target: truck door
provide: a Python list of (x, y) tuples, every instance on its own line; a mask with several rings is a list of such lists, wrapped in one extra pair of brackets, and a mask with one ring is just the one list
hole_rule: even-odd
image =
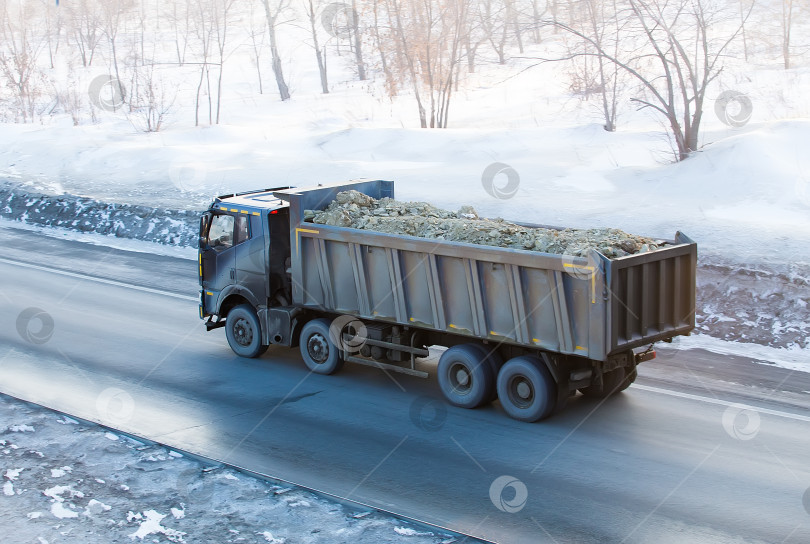
[(228, 286), (235, 282), (235, 250), (234, 246), (236, 221), (234, 216), (229, 214), (217, 214), (210, 217), (207, 227), (207, 232), (201, 233), (200, 243), (201, 282), (203, 294), (203, 314), (208, 315), (216, 314), (219, 294)]
[(237, 284), (252, 295), (254, 304), (259, 305), (265, 305), (268, 297), (266, 275), (266, 265), (265, 240), (260, 216), (238, 215), (236, 219), (235, 232), (235, 257), (236, 279)]

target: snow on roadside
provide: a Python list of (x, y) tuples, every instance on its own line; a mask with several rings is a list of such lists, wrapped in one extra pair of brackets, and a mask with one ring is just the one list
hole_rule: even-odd
[(192, 247), (196, 242), (200, 214), (194, 211), (161, 209), (144, 206), (103, 201), (70, 195), (47, 195), (24, 190), (14, 185), (0, 186), (0, 216), (25, 223), (45, 226), (60, 227), (82, 232), (91, 232), (125, 238), (132, 238), (162, 243), (166, 245)]
[(668, 355), (674, 351), (699, 349), (723, 355), (737, 356), (751, 359), (755, 362), (794, 371), (810, 372), (810, 350), (797, 347), (783, 348), (778, 348), (751, 343), (730, 342), (702, 334), (698, 334), (688, 337), (683, 337), (675, 340), (672, 346), (665, 344), (660, 344), (655, 347), (661, 354)]
[[(0, 421), (13, 423), (0, 429), (0, 473), (4, 482), (1, 498), (5, 533), (14, 535), (18, 542), (64, 542), (66, 535), (81, 536), (82, 544), (106, 544), (110, 542), (260, 542), (322, 544), (340, 542), (355, 544), (404, 541), (416, 544), (435, 544), (454, 541), (448, 536), (406, 526), (403, 522), (375, 512), (366, 515), (301, 490), (277, 486), (222, 467), (209, 467), (165, 448), (144, 444), (91, 425), (79, 423), (39, 407), (0, 395)], [(11, 428), (30, 428), (37, 432), (14, 432)]]

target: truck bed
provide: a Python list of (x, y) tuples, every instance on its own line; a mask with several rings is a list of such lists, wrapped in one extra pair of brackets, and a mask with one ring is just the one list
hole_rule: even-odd
[(393, 197), (392, 181), (365, 181), (300, 191), (292, 189), (275, 194), (290, 204), (293, 301), (296, 305), (342, 314), (531, 347), (603, 361), (610, 355), (690, 332), (695, 324), (695, 276), (698, 246), (680, 232), (666, 246), (655, 251), (610, 260), (594, 250), (585, 258), (389, 234), (303, 222), (303, 210), (323, 210), (341, 190), (355, 189), (374, 198)]

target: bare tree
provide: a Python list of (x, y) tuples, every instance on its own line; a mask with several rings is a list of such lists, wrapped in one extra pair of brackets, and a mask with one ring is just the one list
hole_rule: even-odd
[(572, 10), (570, 26), (590, 38), (584, 41), (577, 37), (571, 56), (574, 63), (575, 70), (572, 90), (588, 99), (592, 93), (600, 96), (600, 107), (605, 130), (612, 132), (616, 130), (621, 69), (605, 57), (601, 52), (608, 51), (614, 58), (619, 56), (625, 21), (618, 10), (617, 0), (580, 0), (579, 10)]
[(786, 70), (791, 68), (791, 35), (793, 23), (794, 7), (794, 0), (781, 0), (780, 24), (781, 34), (781, 45), (784, 67)]
[(163, 16), (169, 20), (174, 36), (175, 51), (177, 57), (177, 61), (180, 66), (184, 66), (187, 49), (190, 39), (191, 30), (193, 26), (192, 19), (193, 19), (194, 7), (191, 0), (178, 0), (169, 3), (169, 8), (163, 12)]
[(40, 74), (38, 68), (38, 61), (46, 39), (37, 33), (39, 20), (33, 4), (22, 2), (11, 5), (5, 0), (0, 3), (1, 24), (0, 33), (0, 74), (6, 85), (11, 91), (13, 96), (15, 117), (24, 123), (35, 119), (36, 105), (40, 92)]
[(313, 0), (306, 0), (305, 9), (310, 25), (311, 34), (319, 72), (322, 91), (325, 95), (329, 93), (329, 89), (326, 64), (325, 59), (325, 48), (322, 52), (319, 42), (316, 21), (317, 16)]
[(91, 65), (97, 48), (101, 39), (102, 29), (102, 18), (100, 4), (92, 0), (77, 0), (66, 5), (69, 24), (69, 34), (72, 38), (74, 44), (78, 50), (82, 61), (82, 65), (86, 67)]
[(251, 42), (252, 59), (257, 71), (257, 75), (259, 94), (263, 94), (263, 83), (261, 65), (262, 54), (265, 47), (265, 39), (267, 35), (265, 29), (264, 14), (261, 15), (262, 20), (257, 22), (256, 15), (256, 5), (251, 2), (248, 8), (248, 31)]
[(506, 64), (506, 56), (505, 54), (508, 43), (509, 30), (507, 16), (507, 8), (506, 4), (498, 0), (485, 0), (478, 4), (477, 19), (486, 39), (490, 44), (498, 56), (498, 62), (502, 65)]
[(367, 79), (366, 72), (366, 68), (363, 56), (362, 47), (362, 42), (360, 33), (359, 18), (357, 10), (356, 0), (352, 0), (351, 9), (351, 30), (354, 40), (355, 61), (359, 80), (364, 81)]
[[(417, 103), (421, 127), (444, 128), (448, 126), (450, 104), (461, 55), (464, 34), (469, 30), (469, 0), (386, 0), (386, 10), (395, 38), (391, 44), (395, 49), (393, 56), (398, 60), (395, 65), (400, 80), (410, 80)], [(427, 98), (428, 111), (423, 96)]]
[(43, 20), (46, 40), (48, 48), (49, 60), (49, 65), (52, 70), (54, 67), (54, 59), (58, 52), (63, 25), (62, 10), (58, 9), (58, 6), (49, 0), (40, 0), (43, 13)]
[(133, 79), (132, 92), (130, 98), (130, 112), (128, 116), (131, 123), (139, 130), (146, 132), (159, 132), (163, 127), (169, 114), (173, 108), (176, 97), (176, 92), (169, 91), (163, 80), (156, 72), (155, 63), (150, 63), (143, 66), (133, 66)]
[(217, 81), (216, 120), (216, 124), (220, 124), (221, 112), (221, 101), (223, 76), (226, 57), (225, 51), (227, 42), (229, 21), (229, 16), (235, 0), (212, 0), (213, 5), (212, 14), (213, 14), (212, 21), (213, 29), (216, 42), (219, 61), (218, 65), (219, 71)]
[(390, 27), (382, 27), (381, 5), (377, 2), (371, 2), (371, 10), (373, 23), (372, 28), (374, 42), (380, 58), (380, 65), (385, 78), (387, 94), (391, 97), (396, 96), (398, 89), (398, 85), (391, 66), (391, 61), (386, 52), (393, 48), (389, 46), (395, 39)]
[(265, 10), (272, 60), (272, 67), (281, 99), (283, 101), (290, 99), (290, 93), (289, 88), (284, 78), (281, 58), (278, 49), (276, 33), (280, 15), (289, 7), (289, 0), (261, 0)]
[[(709, 84), (720, 74), (722, 67), (721, 61), (726, 50), (740, 32), (740, 24), (733, 30), (723, 33), (721, 22), (736, 20), (736, 13), (729, 15), (720, 10), (709, 12), (707, 0), (627, 0), (626, 9), (625, 38), (635, 41), (625, 49), (615, 53), (589, 35), (571, 25), (559, 22), (552, 23), (588, 43), (594, 51), (581, 53), (585, 55), (597, 55), (617, 66), (636, 80), (643, 90), (644, 96), (632, 99), (642, 107), (650, 108), (664, 116), (677, 146), (676, 158), (681, 161), (698, 149), (698, 140), (706, 94)], [(716, 38), (715, 33), (723, 35)]]
[(134, 7), (134, 2), (131, 0), (107, 0), (101, 3), (101, 11), (102, 32), (106, 36), (109, 43), (112, 63), (116, 81), (118, 82), (119, 92), (122, 97), (126, 96), (124, 87), (120, 75), (118, 58), (117, 41), (118, 34), (128, 11)]

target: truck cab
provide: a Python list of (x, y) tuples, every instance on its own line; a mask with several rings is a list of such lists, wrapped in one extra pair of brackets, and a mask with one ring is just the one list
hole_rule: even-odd
[(234, 316), (243, 326), (228, 329), (229, 338), (233, 334), (237, 344), (245, 347), (244, 354), (249, 355), (267, 345), (261, 339), (258, 315), (273, 306), (286, 306), (290, 300), (290, 281), (287, 272), (290, 240), (289, 229), (289, 206), (272, 194), (289, 187), (283, 187), (221, 196), (216, 198), (200, 219), (198, 266), (200, 288), (199, 318), (206, 320), (206, 326), (209, 330), (223, 326), (231, 313), (238, 308)]

